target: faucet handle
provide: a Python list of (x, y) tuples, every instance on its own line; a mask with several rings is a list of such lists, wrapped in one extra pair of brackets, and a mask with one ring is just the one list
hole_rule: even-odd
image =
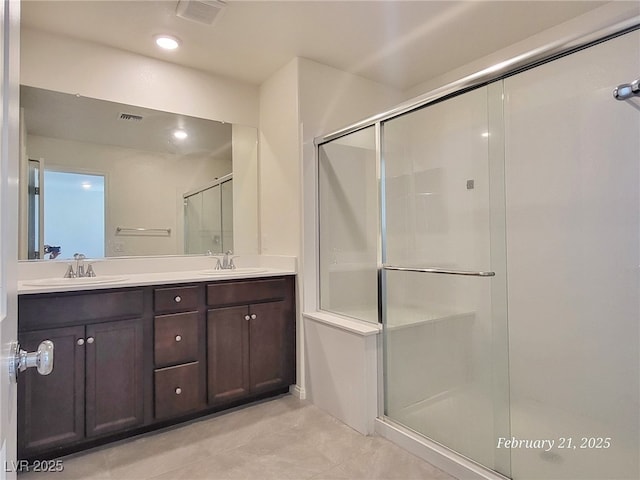
[(93, 264), (89, 264), (87, 267), (85, 274), (86, 277), (96, 277), (96, 274), (93, 268)]
[(214, 268), (214, 270), (220, 270), (222, 269), (222, 265), (221, 264), (220, 258), (216, 257), (216, 264)]
[(76, 276), (76, 274), (73, 269), (73, 265), (72, 264), (68, 264), (67, 267), (67, 269), (63, 277), (64, 278), (75, 278)]

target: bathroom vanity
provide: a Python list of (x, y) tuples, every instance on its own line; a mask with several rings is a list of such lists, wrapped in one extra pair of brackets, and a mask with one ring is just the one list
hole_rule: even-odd
[(268, 276), (163, 283), (101, 287), (97, 289), (37, 293), (32, 289), (19, 295), (19, 340), (22, 348), (33, 352), (43, 340), (52, 340), (55, 346), (53, 373), (42, 377), (33, 368), (23, 373), (18, 384), (18, 459), (42, 459), (55, 457), (285, 392), (295, 381), (295, 275), (272, 275)]

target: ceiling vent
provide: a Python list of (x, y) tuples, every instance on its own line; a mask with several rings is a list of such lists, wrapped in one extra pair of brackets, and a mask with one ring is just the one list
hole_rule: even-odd
[(143, 120), (143, 116), (138, 115), (129, 113), (120, 113), (119, 115), (119, 119), (121, 120), (137, 122)]
[(176, 13), (178, 17), (195, 22), (208, 25), (211, 25), (222, 16), (223, 11), (226, 6), (225, 2), (218, 0), (180, 0), (178, 3)]

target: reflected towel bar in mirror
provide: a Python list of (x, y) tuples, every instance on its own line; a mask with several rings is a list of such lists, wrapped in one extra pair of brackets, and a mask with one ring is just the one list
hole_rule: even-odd
[(135, 235), (139, 234), (146, 235), (164, 235), (171, 236), (171, 228), (153, 228), (131, 227), (117, 227), (115, 232), (119, 235)]

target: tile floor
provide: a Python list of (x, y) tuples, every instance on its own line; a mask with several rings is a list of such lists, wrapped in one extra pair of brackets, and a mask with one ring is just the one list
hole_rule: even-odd
[(141, 480), (252, 479), (302, 480), (343, 479), (362, 480), (385, 479), (454, 480), (456, 479), (380, 437), (365, 437), (310, 404), (287, 395), (228, 413), (195, 421), (185, 425), (154, 433), (63, 458), (64, 471), (59, 473), (22, 473), (17, 480), (75, 480), (84, 479)]

